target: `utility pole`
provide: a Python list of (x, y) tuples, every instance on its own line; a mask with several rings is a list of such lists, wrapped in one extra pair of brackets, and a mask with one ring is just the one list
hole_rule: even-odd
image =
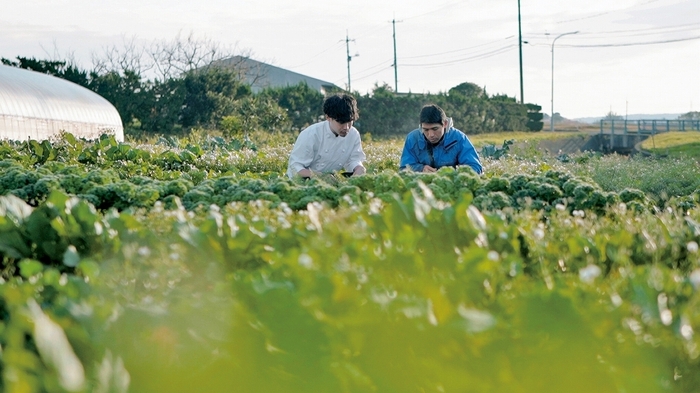
[(524, 104), (524, 97), (523, 74), (523, 65), (522, 50), (522, 46), (523, 40), (522, 42), (521, 24), (520, 1), (518, 0), (518, 24), (519, 36), (518, 34), (519, 40), (519, 60), (520, 82), (520, 95), (521, 101), (520, 99), (521, 104)]
[(349, 42), (351, 41), (355, 41), (354, 39), (350, 40), (348, 35), (348, 31), (346, 29), (346, 41), (345, 39), (346, 44), (347, 62), (348, 82), (348, 86), (347, 91), (351, 93), (352, 92), (351, 87), (351, 81), (350, 64), (351, 59), (352, 61), (352, 56), (350, 56), (349, 47)]
[(395, 83), (395, 93), (398, 93), (398, 84), (397, 61), (396, 40), (396, 36), (395, 25), (397, 21), (396, 21), (394, 17), (391, 22), (392, 23), (393, 31), (393, 43), (394, 61), (393, 65), (394, 69)]

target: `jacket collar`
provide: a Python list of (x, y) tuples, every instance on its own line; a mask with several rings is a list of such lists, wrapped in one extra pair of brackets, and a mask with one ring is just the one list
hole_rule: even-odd
[[(417, 129), (417, 130), (419, 134), (419, 141), (418, 143), (420, 148), (427, 148), (428, 144), (430, 144), (430, 142), (426, 139), (424, 135), (420, 130), (421, 129)], [(438, 146), (444, 144), (444, 143), (448, 136), (448, 133), (454, 128), (450, 127), (445, 132), (439, 142), (432, 146)]]

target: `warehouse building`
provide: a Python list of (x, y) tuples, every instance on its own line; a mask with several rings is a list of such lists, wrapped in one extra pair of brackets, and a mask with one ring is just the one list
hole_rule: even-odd
[(0, 65), (0, 139), (13, 140), (45, 140), (66, 131), (77, 137), (88, 139), (96, 139), (103, 133), (113, 134), (118, 141), (124, 141), (123, 126), (118, 112), (114, 106), (104, 98), (90, 90), (66, 80), (49, 75), (15, 67)]
[(252, 59), (248, 57), (240, 56), (234, 56), (232, 57), (214, 62), (212, 65), (232, 68), (240, 71), (242, 79), (251, 86), (251, 90), (256, 94), (266, 88), (287, 87), (305, 83), (311, 88), (324, 94), (334, 91), (343, 90), (333, 83), (314, 78)]

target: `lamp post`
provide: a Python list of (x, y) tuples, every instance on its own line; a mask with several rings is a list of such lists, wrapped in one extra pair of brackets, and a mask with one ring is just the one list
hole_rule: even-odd
[(551, 49), (552, 57), (551, 65), (552, 69), (551, 88), (551, 107), (550, 128), (550, 132), (554, 132), (554, 47), (556, 40), (566, 35), (576, 34), (580, 31), (578, 31), (563, 33), (554, 38)]

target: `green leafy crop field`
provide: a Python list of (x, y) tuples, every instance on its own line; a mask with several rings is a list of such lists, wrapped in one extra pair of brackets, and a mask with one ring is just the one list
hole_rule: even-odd
[(151, 144), (119, 143), (107, 136), (91, 143), (66, 135), (52, 142), (0, 142), (0, 254), (3, 263), (0, 284), (0, 390), (6, 392), (661, 392), (700, 391), (700, 250), (700, 167), (689, 157), (646, 159), (580, 154), (563, 161), (528, 150), (484, 157), (485, 174), (479, 177), (467, 168), (443, 168), (435, 174), (397, 173), (400, 141), (366, 142), (368, 175), (355, 178), (327, 175), (304, 181), (283, 177), (291, 142), (282, 139), (261, 144), (205, 137), (195, 140), (163, 139)]

